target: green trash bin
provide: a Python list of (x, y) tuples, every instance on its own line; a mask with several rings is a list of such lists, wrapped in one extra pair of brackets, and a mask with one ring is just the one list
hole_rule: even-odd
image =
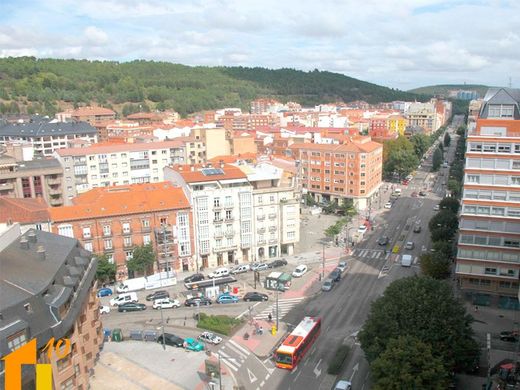
[(117, 329), (113, 329), (112, 334), (112, 341), (116, 342), (120, 342), (124, 340), (123, 339), (122, 330), (119, 328), (115, 328)]

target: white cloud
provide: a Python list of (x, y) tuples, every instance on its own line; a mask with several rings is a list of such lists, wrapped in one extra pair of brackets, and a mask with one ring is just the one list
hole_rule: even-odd
[(106, 44), (108, 41), (108, 35), (101, 29), (94, 26), (88, 26), (84, 31), (84, 35), (87, 40), (87, 43), (92, 45), (95, 46), (100, 46)]

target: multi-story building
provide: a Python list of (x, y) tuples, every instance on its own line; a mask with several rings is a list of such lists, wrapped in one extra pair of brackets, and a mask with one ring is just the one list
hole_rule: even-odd
[(188, 136), (184, 137), (177, 137), (173, 140), (177, 141), (182, 142), (184, 146), (186, 159), (185, 160), (185, 164), (201, 164), (206, 162), (206, 147), (204, 141), (194, 136)]
[(204, 144), (206, 148), (206, 158), (207, 160), (211, 159), (216, 156), (222, 155), (226, 155), (230, 154), (230, 145), (226, 137), (226, 130), (223, 128), (194, 128), (190, 134), (197, 139), (201, 140)]
[(374, 142), (368, 137), (356, 137), (344, 144), (316, 144), (304, 143), (294, 144), (290, 146), (294, 158), (300, 161), (300, 174), (303, 191), (307, 191), (318, 201), (340, 201), (345, 198), (353, 200), (356, 207), (362, 210), (370, 206), (371, 199), (379, 189), (382, 179), (382, 154), (383, 148), (381, 144)]
[(92, 143), (97, 143), (97, 130), (89, 124), (85, 122), (72, 123), (40, 121), (36, 122), (16, 124), (12, 124), (4, 123), (3, 127), (0, 123), (0, 145), (4, 145), (8, 143), (24, 141), (30, 143), (34, 150), (34, 154), (38, 156), (51, 156), (57, 150), (67, 148), (70, 140), (80, 139)]
[(14, 158), (6, 155), (0, 155), (0, 196), (14, 198), (42, 198), (49, 206), (59, 206), (64, 203), (63, 192), (63, 169), (57, 159), (41, 159), (26, 161), (18, 161)]
[(24, 233), (31, 229), (41, 230), (51, 232), (50, 219), (48, 209), (48, 205), (41, 199), (33, 199), (29, 198), (25, 199), (20, 199), (4, 197), (0, 197), (0, 230), (15, 223), (19, 224), (22, 233)]
[(214, 167), (210, 163), (206, 166), (186, 165), (178, 165), (165, 168), (165, 179), (182, 188), (187, 195), (193, 211), (196, 264), (197, 269), (235, 264), (251, 261), (253, 246), (253, 187), (248, 181), (245, 173), (237, 167), (227, 164), (219, 164)]
[(464, 187), (460, 215), (456, 274), (462, 289), (478, 291), (503, 296), (517, 296), (519, 288), (520, 262), (520, 90), (501, 88), (492, 88), (486, 94), (474, 130), (468, 130), (467, 139)]
[(390, 115), (388, 118), (388, 123), (389, 133), (392, 134), (397, 134), (398, 136), (406, 134), (405, 133), (406, 128), (408, 125), (408, 119), (405, 117), (401, 115)]
[[(5, 356), (32, 340), (36, 339), (37, 351), (37, 363), (51, 364), (53, 389), (79, 389), (84, 390), (89, 388), (89, 379), (103, 342), (103, 331), (99, 315), (99, 302), (96, 296), (97, 284), (95, 279), (97, 260), (92, 258), (90, 252), (82, 249), (77, 240), (37, 230), (31, 230), (21, 236), (18, 225), (11, 225), (0, 238), (0, 358)], [(56, 341), (67, 338), (70, 342), (70, 351), (59, 360), (54, 353), (49, 355), (47, 345), (52, 338)], [(35, 388), (34, 367), (25, 366), (22, 370), (22, 388)], [(0, 382), (4, 383), (4, 364), (0, 373)]]
[(126, 262), (132, 258), (133, 251), (136, 246), (152, 244), (158, 255), (158, 261), (153, 269), (162, 271), (171, 270), (192, 270), (196, 268), (192, 258), (192, 218), (188, 201), (181, 188), (174, 188), (170, 183), (141, 184), (93, 189), (75, 198), (74, 205), (49, 209), (53, 232), (64, 236), (77, 238), (87, 250), (97, 254), (106, 254), (109, 260), (117, 265), (117, 280), (128, 278)]
[(409, 126), (415, 127), (416, 126), (420, 127), (424, 129), (426, 134), (430, 134), (436, 131), (442, 124), (439, 120), (437, 114), (436, 108), (434, 103), (420, 103), (416, 102), (410, 104), (406, 113), (408, 118)]
[(87, 122), (93, 124), (98, 122), (111, 121), (116, 119), (116, 113), (112, 110), (107, 108), (96, 106), (88, 106), (75, 109), (71, 112), (71, 117), (74, 121), (79, 122)]
[(240, 163), (236, 165), (247, 175), (247, 179), (253, 188), (253, 248), (254, 260), (262, 260), (268, 258), (274, 258), (284, 254), (293, 255), (295, 244), (299, 242), (299, 217), (300, 211), (298, 197), (295, 191), (295, 178), (287, 179), (283, 170), (268, 163), (264, 163), (256, 165)]
[(65, 204), (70, 204), (73, 197), (93, 188), (141, 183), (153, 183), (163, 181), (163, 167), (186, 162), (186, 153), (182, 142), (176, 141), (164, 141), (160, 142), (125, 144), (100, 144), (87, 147), (70, 148), (57, 151), (56, 156), (63, 168), (64, 174), (64, 190)]
[(250, 110), (251, 114), (262, 114), (266, 113), (275, 112), (283, 107), (283, 104), (278, 101), (274, 99), (266, 98), (260, 98), (255, 100), (251, 101), (251, 106)]

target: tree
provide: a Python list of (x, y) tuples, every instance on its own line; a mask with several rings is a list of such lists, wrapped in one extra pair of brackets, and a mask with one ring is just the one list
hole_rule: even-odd
[(453, 197), (458, 199), (461, 194), (461, 185), (457, 180), (453, 179), (449, 179), (447, 185), (447, 189), (451, 192), (452, 196)]
[(430, 219), (429, 224), (429, 229), (431, 233), (431, 237), (432, 241), (447, 241), (452, 239), (458, 228), (458, 220), (457, 215), (448, 210), (443, 209)]
[(390, 178), (395, 172), (401, 178), (406, 176), (416, 168), (420, 161), (415, 153), (414, 145), (404, 136), (400, 136), (395, 140), (388, 141), (384, 143), (383, 156), (383, 166), (384, 176)]
[(460, 204), (458, 200), (452, 197), (445, 197), (447, 198), (443, 198), (439, 204), (440, 209), (443, 209), (450, 210), (453, 214), (457, 214), (459, 210)]
[(368, 318), (359, 334), (359, 339), (368, 361), (372, 363), (386, 350), (390, 340), (406, 335), (413, 336), (431, 346), (433, 355), (442, 359), (444, 367), (450, 370), (457, 370), (470, 369), (479, 353), (478, 344), (472, 339), (473, 333), (471, 326), (473, 319), (465, 310), (464, 306), (454, 297), (451, 287), (447, 283), (427, 277), (410, 277), (397, 280), (388, 286), (383, 296), (373, 302)]
[(447, 258), (443, 257), (436, 252), (432, 253), (425, 253), (420, 256), (420, 264), (422, 273), (426, 276), (436, 279), (444, 279), (449, 275), (451, 262)]
[(444, 145), (445, 147), (449, 147), (451, 142), (451, 138), (448, 132), (446, 132), (444, 136)]
[(374, 383), (373, 390), (427, 389), (443, 390), (447, 388), (449, 375), (441, 359), (433, 354), (431, 346), (412, 336), (399, 336), (398, 338), (389, 340), (387, 347), (384, 351), (378, 358), (374, 360), (370, 367)]
[(108, 260), (108, 256), (105, 254), (97, 256), (98, 262), (96, 272), (96, 279), (102, 283), (111, 282), (115, 280), (116, 272), (116, 265)]
[(413, 145), (415, 154), (418, 158), (422, 158), (426, 151), (430, 145), (430, 141), (429, 137), (425, 134), (423, 134), (417, 133), (419, 134), (415, 134), (410, 137), (410, 141)]
[(153, 264), (157, 260), (151, 244), (146, 244), (148, 245), (138, 246), (133, 250), (132, 259), (128, 260), (127, 263), (128, 270), (132, 272), (144, 273), (146, 275), (148, 270)]
[(437, 171), (439, 169), (442, 162), (443, 156), (443, 152), (439, 149), (441, 148), (436, 148), (433, 154), (432, 161), (432, 169), (433, 171)]

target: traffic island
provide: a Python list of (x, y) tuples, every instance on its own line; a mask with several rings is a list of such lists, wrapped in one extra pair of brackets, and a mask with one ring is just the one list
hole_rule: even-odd
[(204, 313), (200, 313), (198, 316), (197, 327), (199, 328), (218, 333), (228, 336), (235, 332), (244, 320), (239, 319), (225, 315), (208, 315)]

